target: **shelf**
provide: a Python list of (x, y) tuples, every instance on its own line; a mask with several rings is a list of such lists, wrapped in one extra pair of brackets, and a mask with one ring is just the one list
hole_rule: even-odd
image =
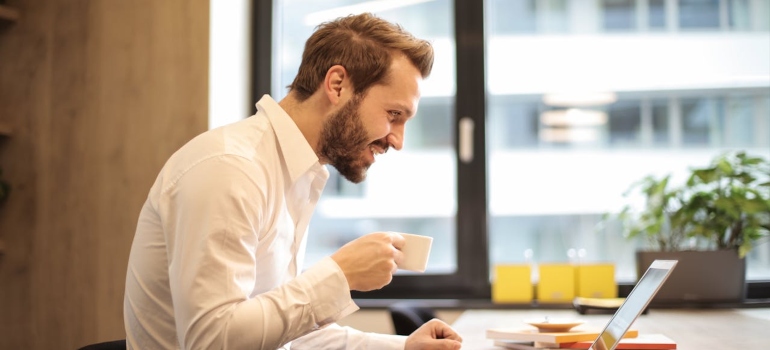
[(0, 19), (10, 21), (14, 21), (18, 20), (19, 16), (19, 12), (15, 9), (6, 5), (0, 5)]

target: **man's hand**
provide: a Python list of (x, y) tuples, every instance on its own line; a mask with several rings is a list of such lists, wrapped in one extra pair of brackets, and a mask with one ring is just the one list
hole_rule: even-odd
[(434, 349), (441, 350), (445, 349), (452, 350), (459, 350), (461, 347), (462, 338), (447, 324), (437, 319), (433, 319), (423, 325), (415, 331), (406, 339), (405, 350), (411, 350)]
[(384, 232), (377, 232), (368, 234), (348, 243), (335, 252), (331, 257), (339, 266), (345, 275), (351, 290), (368, 291), (382, 288), (391, 282), (393, 273), (397, 270), (397, 265), (404, 258), (400, 250), (405, 242), (404, 237), (396, 233)]

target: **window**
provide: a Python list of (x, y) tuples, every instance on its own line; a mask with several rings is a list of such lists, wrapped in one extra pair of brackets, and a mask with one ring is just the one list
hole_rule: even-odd
[(490, 1), (490, 10), (487, 15), (494, 17), (495, 26), (494, 30), (503, 33), (535, 33), (537, 30), (537, 25), (536, 6), (537, 0), (510, 1), (500, 0), (495, 1)]
[[(627, 199), (622, 196), (632, 183), (649, 174), (660, 175), (671, 173), (681, 181), (689, 167), (706, 165), (714, 155), (734, 146), (768, 158), (770, 154), (770, 114), (764, 106), (770, 95), (767, 84), (770, 73), (767, 32), (761, 36), (725, 35), (719, 21), (719, 2), (697, 1), (678, 1), (677, 28), (706, 30), (696, 35), (685, 31), (663, 36), (653, 29), (662, 29), (677, 6), (668, 7), (665, 1), (630, 1), (570, 2), (565, 14), (569, 28), (567, 35), (531, 34), (507, 30), (498, 22), (512, 15), (495, 0), (486, 0), (496, 11), (487, 24), (487, 131), (489, 206), (489, 264), (525, 262), (525, 252), (532, 252), (534, 262), (568, 262), (570, 251), (581, 252), (583, 261), (614, 261), (617, 281), (632, 282), (635, 278), (634, 251), (645, 242), (631, 242), (622, 237), (620, 222), (604, 220), (603, 213), (616, 212)], [(770, 244), (764, 244), (751, 252), (747, 261), (749, 279), (770, 279)], [(722, 48), (740, 44), (740, 52), (753, 52), (756, 58), (744, 64)], [(645, 3), (649, 33), (633, 25), (644, 8)], [(764, 79), (762, 88), (741, 78), (742, 73)], [(697, 43), (706, 49), (698, 53), (690, 49)], [(743, 73), (729, 72), (738, 65)]]
[(750, 7), (748, 1), (749, 0), (729, 0), (728, 9), (727, 7), (728, 14), (729, 28), (733, 30), (749, 30), (751, 27), (751, 19), (749, 11)]
[(650, 103), (651, 107), (651, 111), (653, 132), (653, 137), (652, 141), (654, 146), (659, 147), (664, 147), (674, 144), (671, 141), (670, 124), (668, 100), (662, 99), (652, 99)]
[[(333, 174), (313, 218), (306, 261), (308, 265), (362, 234), (379, 230), (403, 231), (434, 236), (434, 244), (427, 275), (399, 274), (386, 289), (357, 297), (483, 298), (489, 295), (489, 269), (493, 264), (525, 261), (525, 252), (531, 250), (534, 261), (569, 261), (568, 251), (579, 251), (584, 261), (613, 261), (616, 265), (616, 277), (621, 283), (635, 280), (634, 252), (643, 242), (624, 239), (619, 221), (606, 221), (603, 214), (616, 211), (626, 202), (622, 195), (633, 182), (648, 174), (672, 174), (679, 180), (690, 166), (702, 166), (723, 150), (736, 147), (770, 158), (770, 55), (767, 4), (755, 1), (636, 0), (632, 1), (496, 0), (327, 1), (285, 0), (256, 2), (272, 6), (268, 33), (274, 49), (267, 66), (256, 61), (257, 72), (272, 82), (266, 87), (256, 80), (256, 94), (270, 92), (280, 100), (295, 74), (305, 41), (319, 21), (368, 9), (433, 42), (437, 54), (433, 74), (426, 82), (417, 118), (408, 124), (405, 149), (377, 160), (364, 184), (352, 185)], [(755, 248), (747, 258), (749, 280), (770, 279), (770, 243)], [(457, 156), (461, 119), (473, 123), (473, 160), (465, 162)]]
[(665, 0), (648, 0), (648, 25), (650, 29), (665, 29), (666, 25), (666, 21)]
[[(432, 41), (437, 59), (430, 79), (425, 82), (418, 111), (414, 119), (407, 124), (404, 150), (380, 156), (370, 169), (366, 181), (357, 185), (349, 184), (330, 166), (331, 177), (318, 205), (310, 226), (305, 263), (305, 268), (331, 254), (346, 242), (368, 233), (387, 230), (432, 236), (434, 240), (426, 275), (415, 276), (399, 271), (393, 283), (381, 291), (366, 293), (366, 297), (408, 293), (415, 295), (438, 295), (442, 286), (459, 286), (473, 281), (472, 274), (484, 281), (486, 263), (478, 264), (481, 274), (460, 266), (461, 259), (469, 260), (470, 244), (461, 244), (457, 214), (460, 203), (468, 191), (458, 190), (458, 168), (454, 143), (455, 57), (454, 22), (455, 4), (448, 0), (418, 0), (397, 2), (341, 0), (320, 2), (309, 0), (284, 0), (261, 4), (255, 11), (265, 11), (269, 5), (274, 14), (272, 27), (263, 30), (270, 30), (273, 50), (271, 65), (262, 68), (262, 77), (270, 76), (270, 91), (276, 100), (284, 97), (299, 65), (305, 41), (320, 23), (353, 13), (372, 12), (383, 18), (398, 23), (414, 35)], [(473, 296), (474, 291), (461, 288), (445, 289), (447, 297)], [(482, 296), (489, 293), (483, 284), (477, 288)], [(477, 246), (486, 246), (482, 240)]]
[(679, 23), (680, 27), (685, 29), (706, 28), (720, 28), (720, 0), (679, 0)]
[(603, 28), (608, 31), (619, 30), (632, 30), (636, 28), (636, 0), (605, 0), (602, 2), (603, 6)]
[(717, 132), (723, 128), (722, 100), (711, 98), (682, 99), (683, 131), (683, 140), (685, 145), (696, 146), (721, 146), (721, 135)]
[(641, 113), (639, 100), (622, 100), (611, 104), (607, 107), (608, 113), (608, 123), (609, 141), (612, 146), (634, 146), (640, 144)]

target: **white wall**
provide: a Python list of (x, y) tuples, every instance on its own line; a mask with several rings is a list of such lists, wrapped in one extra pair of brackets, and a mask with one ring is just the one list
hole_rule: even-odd
[(248, 106), (252, 104), (250, 95), (251, 75), (251, 2), (247, 0), (228, 0), (224, 1), (210, 1), (210, 58), (209, 81), (209, 128), (215, 128), (248, 117), (251, 113)]

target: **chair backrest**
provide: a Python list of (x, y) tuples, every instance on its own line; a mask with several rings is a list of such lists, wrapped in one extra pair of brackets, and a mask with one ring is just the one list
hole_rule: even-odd
[(126, 339), (117, 340), (87, 345), (78, 350), (127, 350)]
[(434, 318), (436, 318), (434, 310), (432, 308), (422, 304), (413, 302), (400, 302), (391, 305), (388, 307), (394, 327), (396, 335), (409, 335), (425, 323)]

